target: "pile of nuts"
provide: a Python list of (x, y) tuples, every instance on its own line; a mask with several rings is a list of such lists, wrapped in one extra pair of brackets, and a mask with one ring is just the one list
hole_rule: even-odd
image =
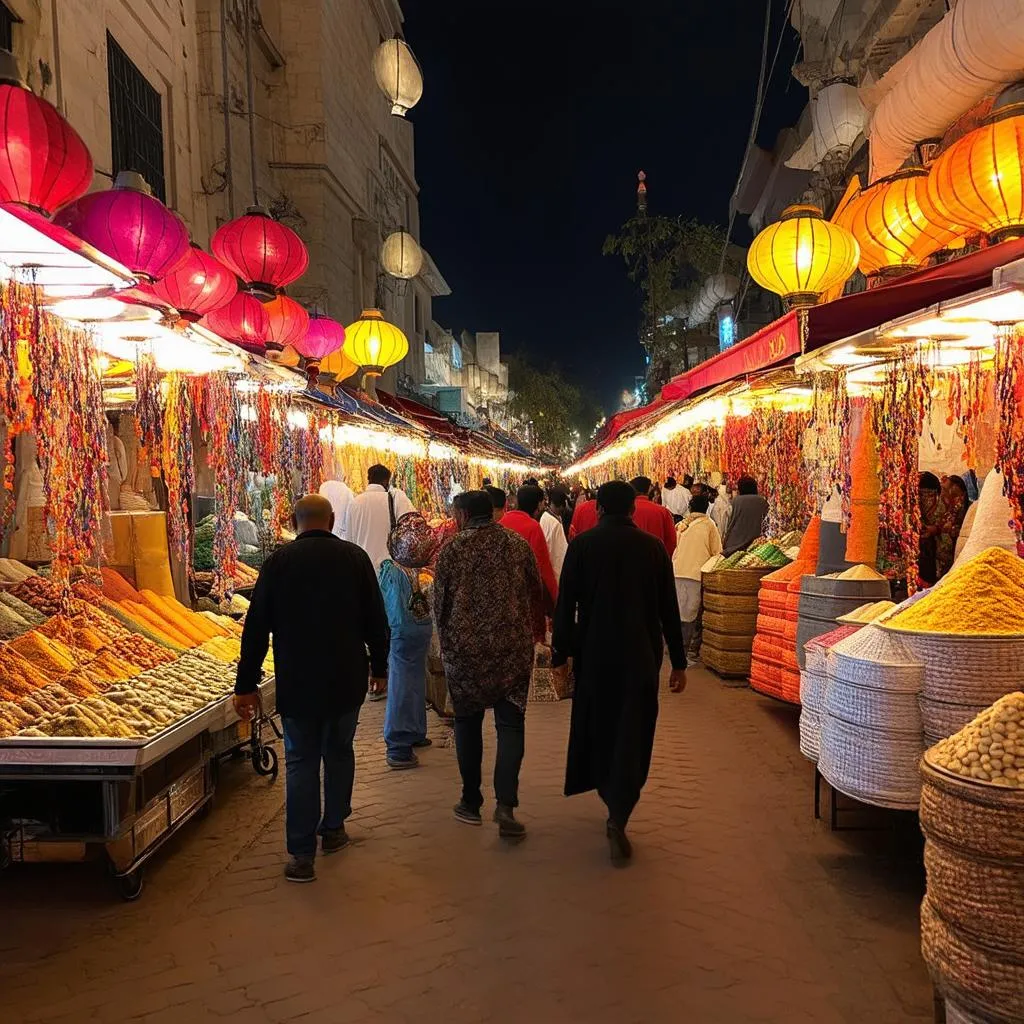
[(1024, 693), (1016, 692), (1002, 698), (957, 733), (935, 745), (926, 753), (926, 760), (934, 766), (963, 777), (998, 786), (1024, 790)]

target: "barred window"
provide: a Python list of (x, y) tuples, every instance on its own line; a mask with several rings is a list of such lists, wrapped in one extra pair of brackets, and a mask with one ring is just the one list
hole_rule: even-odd
[(19, 19), (8, 8), (4, 3), (0, 2), (0, 49), (4, 49), (13, 53), (13, 26)]
[(161, 97), (108, 31), (107, 35), (108, 69), (112, 147), (112, 170), (115, 175), (122, 170), (135, 171), (143, 175), (157, 197), (166, 202), (164, 168), (164, 157)]

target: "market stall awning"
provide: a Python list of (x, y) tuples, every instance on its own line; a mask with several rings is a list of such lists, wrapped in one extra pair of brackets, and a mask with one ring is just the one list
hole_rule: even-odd
[(673, 378), (661, 391), (660, 398), (665, 401), (683, 399), (717, 385), (776, 365), (799, 354), (801, 350), (799, 314), (791, 312), (747, 338), (713, 357), (692, 370)]

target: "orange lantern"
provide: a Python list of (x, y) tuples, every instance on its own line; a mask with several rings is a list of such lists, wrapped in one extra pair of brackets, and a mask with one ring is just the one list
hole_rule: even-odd
[(341, 347), (336, 350), (321, 360), (319, 369), (320, 375), (328, 375), (334, 378), (339, 383), (347, 379), (359, 369), (358, 365), (352, 361)]
[(961, 224), (986, 235), (994, 242), (1024, 235), (1024, 82), (1003, 91), (997, 99), (986, 122), (954, 143), (937, 158), (932, 167), (929, 195), (948, 224)]
[(853, 233), (860, 246), (860, 270), (866, 275), (895, 275), (915, 269), (925, 258), (917, 248), (925, 234), (934, 230), (918, 200), (919, 187), (927, 178), (927, 172), (922, 167), (910, 167), (878, 181), (862, 192), (844, 213), (843, 222)]

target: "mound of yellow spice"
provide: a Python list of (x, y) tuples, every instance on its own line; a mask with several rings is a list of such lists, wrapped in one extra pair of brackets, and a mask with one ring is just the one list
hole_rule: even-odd
[(888, 620), (887, 626), (913, 632), (999, 635), (1024, 634), (1024, 560), (1001, 548), (991, 547), (952, 571), (927, 594), (904, 611)]

